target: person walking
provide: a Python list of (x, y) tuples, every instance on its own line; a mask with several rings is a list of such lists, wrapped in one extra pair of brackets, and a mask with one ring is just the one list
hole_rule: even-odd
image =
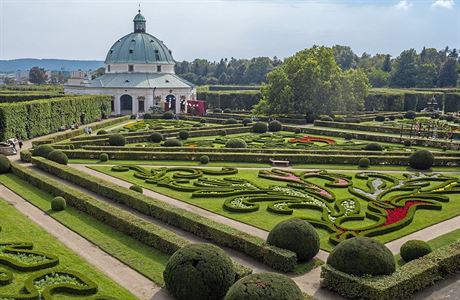
[(23, 145), (23, 140), (22, 139), (18, 139), (18, 144), (20, 151), (22, 149)]

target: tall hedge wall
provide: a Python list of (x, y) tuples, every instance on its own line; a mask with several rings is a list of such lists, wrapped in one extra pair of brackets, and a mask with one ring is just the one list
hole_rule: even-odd
[(42, 93), (44, 92), (38, 93), (13, 93), (7, 92), (9, 93), (0, 92), (0, 103), (9, 103), (13, 102), (30, 101), (41, 99), (48, 99), (62, 96), (64, 96), (58, 93)]
[(26, 139), (58, 131), (63, 125), (68, 126), (75, 123), (80, 123), (84, 115), (84, 123), (92, 122), (107, 116), (111, 113), (110, 97), (101, 95), (85, 95), (83, 96), (70, 96), (41, 100), (36, 100), (27, 102), (5, 103), (0, 103), (0, 140), (4, 140), (16, 136)]
[(249, 90), (247, 91), (230, 91), (220, 92), (202, 91), (197, 92), (197, 98), (201, 100), (206, 100), (208, 108), (220, 108), (224, 109), (229, 108), (233, 110), (250, 110), (254, 105), (258, 103), (261, 98), (261, 93), (258, 91)]

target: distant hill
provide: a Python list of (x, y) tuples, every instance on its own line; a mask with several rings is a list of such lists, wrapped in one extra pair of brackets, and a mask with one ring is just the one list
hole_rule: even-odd
[(35, 66), (43, 68), (46, 70), (58, 71), (62, 69), (62, 68), (66, 71), (71, 71), (80, 69), (85, 70), (95, 70), (104, 65), (104, 61), (88, 60), (75, 60), (53, 59), (35, 59), (23, 58), (25, 59), (4, 60), (0, 60), (0, 72), (11, 72), (19, 70), (28, 70)]

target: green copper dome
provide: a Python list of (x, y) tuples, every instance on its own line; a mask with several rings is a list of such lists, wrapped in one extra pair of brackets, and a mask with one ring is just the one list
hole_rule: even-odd
[(153, 36), (145, 32), (145, 18), (141, 15), (140, 12), (134, 17), (134, 32), (123, 37), (114, 43), (107, 54), (105, 61), (106, 64), (174, 64), (175, 62), (169, 49), (159, 40)]

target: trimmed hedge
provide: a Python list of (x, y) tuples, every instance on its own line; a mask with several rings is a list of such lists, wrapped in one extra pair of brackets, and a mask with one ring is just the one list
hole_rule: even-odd
[(139, 193), (143, 193), (143, 188), (141, 186), (135, 185), (133, 185), (128, 188), (131, 190)]
[(182, 146), (182, 142), (180, 140), (176, 139), (169, 139), (165, 141), (162, 145), (162, 146), (169, 147), (180, 147)]
[(68, 127), (72, 124), (83, 123), (89, 123), (110, 115), (111, 100), (110, 96), (102, 95), (83, 95), (81, 96), (69, 96), (44, 100), (37, 100), (26, 102), (6, 103), (0, 104), (0, 140), (4, 140), (18, 136), (24, 139), (29, 139), (34, 137), (59, 131), (62, 126)]
[(243, 148), (247, 148), (247, 145), (245, 141), (241, 139), (237, 138), (233, 138), (235, 139), (230, 139), (226, 142), (225, 147), (226, 148), (235, 148), (239, 149)]
[(323, 265), (321, 273), (321, 285), (347, 298), (354, 299), (383, 300), (399, 300), (410, 299), (417, 292), (452, 274), (460, 273), (460, 240), (444, 247), (437, 249), (430, 253), (420, 258), (410, 262), (397, 269), (392, 275), (375, 277), (360, 277), (346, 274), (333, 268), (329, 265)]
[(10, 171), (11, 165), (10, 161), (5, 155), (1, 154), (0, 155), (0, 174), (8, 173)]
[(311, 259), (319, 252), (320, 246), (320, 241), (319, 236), (314, 227), (304, 220), (296, 218), (297, 219), (292, 219), (281, 222), (274, 227), (270, 232), (267, 239), (267, 243), (281, 248), (291, 250), (297, 254), (298, 261), (307, 261)]
[(32, 152), (28, 150), (24, 150), (20, 152), (20, 160), (23, 162), (30, 163), (32, 158)]
[(114, 135), (110, 135), (108, 139), (108, 142), (110, 146), (124, 146), (126, 143), (126, 139), (123, 135), (119, 134), (112, 134)]
[(267, 132), (268, 128), (267, 124), (263, 122), (258, 122), (254, 124), (252, 128), (254, 133), (263, 133)]
[(426, 150), (417, 150), (416, 152), (410, 155), (409, 160), (409, 166), (414, 169), (425, 170), (426, 170), (430, 169), (433, 165), (434, 161), (434, 157), (432, 153), (430, 151)]
[(154, 143), (160, 143), (164, 139), (162, 134), (158, 132), (153, 132), (150, 136), (150, 141)]
[(210, 160), (209, 157), (210, 156), (204, 155), (202, 156), (200, 156), (200, 163), (203, 164), (208, 164)]
[(400, 249), (400, 254), (404, 261), (408, 262), (417, 259), (426, 255), (432, 252), (432, 250), (430, 246), (427, 242), (419, 240), (409, 240), (402, 245)]
[(99, 157), (99, 160), (102, 162), (107, 162), (109, 159), (109, 157), (107, 153), (101, 153)]
[(367, 158), (360, 158), (358, 162), (358, 166), (361, 168), (369, 168), (370, 164), (370, 160)]
[(185, 140), (189, 138), (189, 132), (184, 130), (179, 132), (179, 137), (181, 140)]
[(282, 130), (282, 123), (276, 120), (272, 121), (271, 121), (268, 126), (268, 130), (271, 132), (277, 132)]
[(190, 244), (176, 251), (169, 259), (164, 270), (163, 275), (165, 283), (167, 289), (174, 298), (178, 300), (221, 300), (235, 280), (235, 271), (230, 257), (221, 249), (211, 244)]
[(63, 197), (59, 196), (54, 198), (53, 198), (51, 202), (51, 207), (53, 211), (60, 211), (65, 210), (66, 206), (66, 201)]
[(374, 276), (381, 275), (388, 275), (394, 272), (396, 268), (395, 261), (392, 252), (382, 243), (378, 240), (366, 237), (355, 237), (343, 241), (334, 248), (327, 259), (327, 263), (338, 270), (348, 274), (359, 276), (370, 275)]
[(46, 144), (42, 144), (44, 145), (39, 145), (38, 147), (33, 149), (32, 154), (34, 156), (38, 156), (42, 157), (47, 158), (49, 154), (55, 150), (53, 146)]
[(229, 247), (242, 252), (260, 261), (277, 270), (287, 272), (292, 271), (295, 267), (297, 263), (296, 254), (290, 251), (267, 245), (262, 239), (248, 234), (228, 226), (176, 207), (155, 199), (129, 190), (112, 183), (87, 174), (69, 167), (60, 165), (41, 158), (33, 158), (33, 163), (39, 168), (49, 173), (76, 184), (102, 196), (121, 203), (142, 213), (151, 216), (171, 225), (192, 233), (202, 238), (212, 241), (217, 244), (225, 247)]
[(48, 159), (52, 161), (63, 165), (67, 165), (68, 161), (68, 157), (67, 156), (63, 151), (59, 150), (54, 150), (48, 155)]
[(230, 289), (224, 299), (225, 300), (304, 300), (305, 298), (300, 289), (293, 280), (288, 277), (287, 276), (275, 273), (260, 273), (258, 274), (251, 274), (236, 282)]

